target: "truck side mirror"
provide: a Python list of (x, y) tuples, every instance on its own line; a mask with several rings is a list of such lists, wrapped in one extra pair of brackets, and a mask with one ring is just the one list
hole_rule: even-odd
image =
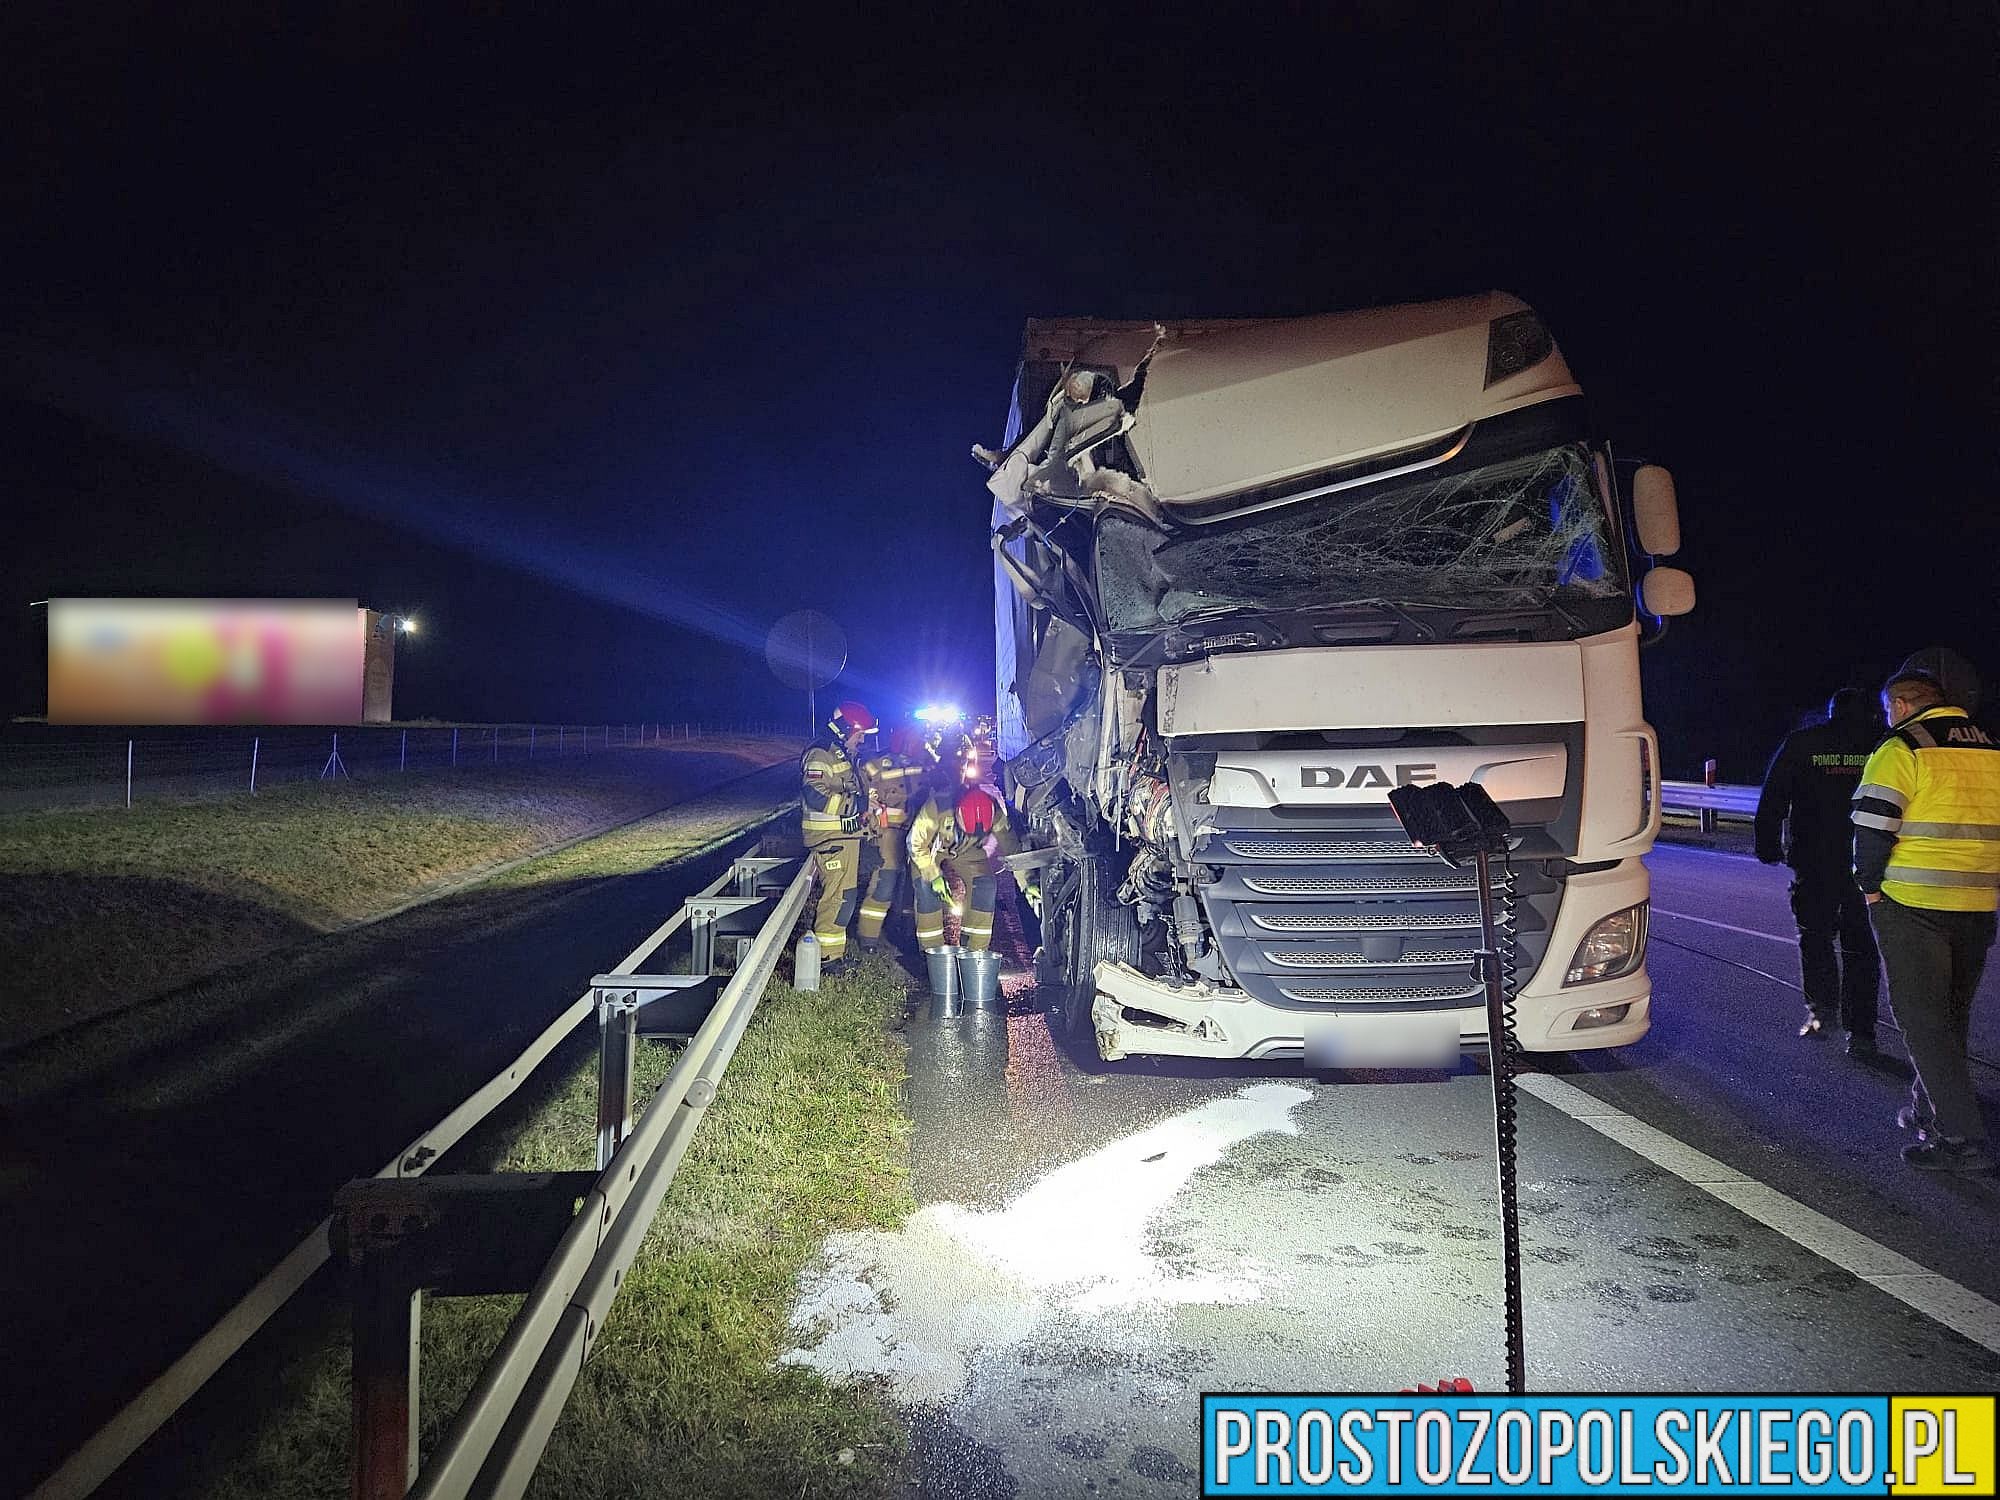
[(1661, 619), (1683, 616), (1691, 612), (1695, 604), (1695, 585), (1691, 574), (1677, 567), (1662, 566), (1649, 569), (1640, 580), (1639, 593), (1641, 607), (1648, 614)]
[(1675, 487), (1670, 471), (1658, 465), (1645, 465), (1638, 468), (1633, 478), (1632, 504), (1637, 534), (1642, 550), (1652, 556), (1672, 556), (1681, 549), (1681, 533)]

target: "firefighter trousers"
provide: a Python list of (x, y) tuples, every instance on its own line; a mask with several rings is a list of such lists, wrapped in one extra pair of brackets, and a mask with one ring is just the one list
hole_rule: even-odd
[(821, 950), (822, 961), (833, 962), (845, 957), (848, 940), (848, 927), (856, 908), (861, 842), (860, 835), (835, 836), (813, 844), (810, 849), (818, 885), (812, 930)]
[(872, 876), (866, 897), (860, 903), (856, 933), (862, 940), (871, 942), (881, 938), (885, 924), (895, 905), (906, 860), (905, 838), (908, 832), (903, 824), (897, 823), (878, 828), (872, 836), (880, 861)]
[[(984, 951), (990, 947), (993, 929), (997, 882), (993, 874), (981, 874), (968, 881), (964, 910), (959, 922), (959, 945), (973, 951)], [(927, 882), (917, 881), (914, 888), (915, 916), (919, 947), (925, 949), (941, 947), (946, 943), (945, 904)]]

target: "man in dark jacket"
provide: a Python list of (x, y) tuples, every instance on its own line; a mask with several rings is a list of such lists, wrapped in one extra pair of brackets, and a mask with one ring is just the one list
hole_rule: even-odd
[(1827, 721), (1797, 730), (1786, 738), (1770, 764), (1755, 818), (1756, 854), (1767, 865), (1784, 861), (1795, 871), (1790, 898), (1798, 925), (1803, 988), (1809, 1010), (1798, 1035), (1816, 1038), (1837, 1019), (1846, 1032), (1848, 1055), (1872, 1056), (1879, 997), (1879, 958), (1866, 907), (1852, 874), (1850, 803), (1869, 755), (1884, 733), (1871, 698), (1858, 689), (1842, 689), (1829, 700)]

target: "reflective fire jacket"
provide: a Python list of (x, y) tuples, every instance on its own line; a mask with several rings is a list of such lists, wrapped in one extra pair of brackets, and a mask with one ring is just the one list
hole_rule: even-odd
[(808, 848), (832, 839), (859, 834), (867, 795), (854, 764), (842, 746), (818, 742), (807, 749), (802, 759), (802, 832)]
[[(948, 864), (966, 882), (996, 873), (997, 864), (989, 854), (987, 837), (970, 835), (959, 825), (955, 807), (933, 795), (926, 799), (910, 825), (909, 847), (912, 867), (918, 880), (927, 883), (937, 878), (943, 864)], [(1005, 815), (1004, 804), (990, 838), (1002, 857), (1020, 852), (1020, 846)]]
[(924, 775), (923, 768), (894, 753), (882, 753), (865, 760), (860, 767), (861, 780), (870, 798), (868, 821), (871, 827), (900, 828), (909, 822), (911, 800)]

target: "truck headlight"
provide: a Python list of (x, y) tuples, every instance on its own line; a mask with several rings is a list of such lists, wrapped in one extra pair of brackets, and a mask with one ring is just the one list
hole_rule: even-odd
[(1648, 920), (1648, 903), (1643, 902), (1602, 918), (1593, 925), (1577, 948), (1564, 980), (1565, 987), (1624, 976), (1638, 968), (1643, 959)]

